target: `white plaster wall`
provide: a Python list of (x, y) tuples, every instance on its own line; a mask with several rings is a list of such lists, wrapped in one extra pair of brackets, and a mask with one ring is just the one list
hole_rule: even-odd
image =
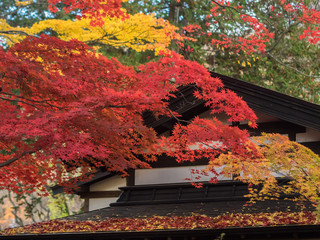
[[(148, 169), (135, 169), (135, 185), (156, 184), (177, 183), (190, 182), (190, 180), (186, 180), (186, 178), (190, 178), (192, 182), (203, 181), (209, 181), (213, 175), (206, 176), (202, 176), (199, 180), (195, 179), (196, 175), (191, 175), (191, 169), (196, 169), (200, 170), (206, 168), (206, 164), (201, 166), (195, 166), (173, 167), (164, 168)], [(231, 178), (227, 178), (223, 176), (219, 176), (217, 180), (231, 180)]]
[(299, 142), (305, 142), (320, 141), (320, 132), (316, 130), (309, 128), (307, 128), (305, 133), (297, 133), (296, 136), (296, 141)]
[(209, 142), (206, 142), (205, 146), (204, 144), (199, 142), (192, 145), (189, 145), (189, 149), (192, 150), (196, 150), (200, 149), (200, 145), (202, 145), (201, 147), (202, 149), (206, 149), (210, 147), (217, 148), (221, 148), (223, 145), (224, 144), (220, 141), (213, 141)]
[(121, 187), (126, 186), (126, 179), (116, 175), (117, 176), (114, 176), (90, 185), (90, 191), (101, 191), (116, 190), (120, 190), (117, 188)]
[(114, 197), (116, 198), (93, 198), (89, 199), (89, 211), (90, 211), (102, 208), (109, 207), (110, 203), (117, 202), (115, 201), (119, 198)]

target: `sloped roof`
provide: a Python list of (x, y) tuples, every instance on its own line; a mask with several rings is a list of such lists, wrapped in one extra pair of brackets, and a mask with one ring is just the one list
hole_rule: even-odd
[[(140, 218), (156, 215), (167, 216), (189, 216), (195, 213), (210, 216), (216, 216), (226, 213), (246, 213), (288, 211), (302, 211), (301, 207), (294, 202), (283, 199), (279, 200), (259, 202), (252, 206), (245, 206), (246, 200), (243, 196), (243, 192), (239, 195), (235, 194), (238, 190), (231, 181), (227, 188), (221, 188), (215, 193), (226, 191), (232, 191), (235, 195), (228, 197), (206, 199), (192, 198), (175, 201), (150, 201), (142, 198), (153, 197), (159, 187), (148, 186), (128, 187), (122, 190), (133, 192), (145, 188), (145, 193), (141, 192), (142, 199), (137, 197), (141, 204), (125, 202), (126, 195), (122, 195), (123, 202), (110, 207), (82, 214), (71, 216), (65, 219), (81, 221), (114, 218), (125, 218), (129, 217)], [(247, 239), (268, 238), (279, 239), (283, 237), (288, 238), (320, 238), (320, 225), (295, 225), (290, 226), (247, 227), (238, 228), (232, 227), (224, 229), (213, 229), (171, 230), (139, 232), (105, 232), (83, 233), (63, 233), (36, 235), (30, 234), (11, 236), (0, 236), (0, 239), (147, 239), (179, 239), (191, 236), (198, 239), (218, 238), (222, 232), (228, 235), (223, 239), (236, 239), (243, 238)], [(220, 77), (226, 88), (235, 92), (245, 100), (252, 109), (298, 125), (320, 130), (320, 106), (249, 83), (212, 72), (212, 77)], [(185, 120), (208, 110), (204, 105), (203, 101), (195, 99), (193, 95), (194, 87), (188, 86), (180, 89), (180, 96), (170, 102), (171, 109), (180, 113)], [(146, 124), (160, 133), (169, 129), (175, 121), (167, 117), (155, 119), (151, 113), (146, 113), (144, 117)], [(178, 196), (182, 194), (179, 189), (186, 187), (171, 186), (171, 192)], [(109, 173), (104, 173), (94, 181), (110, 176)], [(199, 191), (194, 189), (188, 193)], [(220, 186), (214, 184), (212, 188)]]
[(246, 205), (248, 199), (243, 196), (249, 193), (247, 184), (237, 181), (225, 181), (214, 184), (204, 182), (202, 188), (195, 188), (191, 183), (143, 185), (124, 187), (121, 188), (123, 192), (116, 203), (111, 204), (111, 207), (104, 208), (77, 215), (67, 217), (66, 219), (75, 220), (92, 220), (103, 219), (111, 217), (122, 218), (141, 218), (150, 217), (155, 215), (160, 216), (190, 216), (194, 214), (202, 214), (213, 217), (228, 213), (258, 213), (262, 212), (267, 213), (282, 211), (298, 212), (302, 210), (314, 210), (313, 206), (306, 204), (297, 204), (297, 202), (288, 200), (294, 196), (284, 195), (277, 200), (271, 200), (259, 201), (252, 205)]
[(320, 234), (320, 225), (288, 225), (286, 226), (246, 227), (242, 227), (218, 229), (196, 229), (178, 230), (174, 229), (170, 230), (143, 231), (113, 232), (87, 232), (65, 233), (34, 234), (29, 234), (9, 236), (0, 236), (0, 239), (13, 240), (90, 240), (125, 240), (129, 239), (136, 240), (177, 240), (192, 239), (199, 240), (218, 239), (229, 240), (250, 239), (254, 240), (258, 239), (262, 240), (271, 239), (275, 240), (286, 239), (286, 240), (293, 239), (319, 239)]
[[(242, 97), (253, 110), (296, 124), (318, 130), (320, 130), (320, 105), (315, 104), (292, 97), (284, 94), (237, 79), (226, 76), (214, 72), (210, 72), (212, 77), (217, 77), (221, 79), (226, 89), (234, 91), (237, 95)], [(194, 116), (209, 110), (208, 108), (204, 106), (204, 101), (195, 98), (193, 95), (194, 88), (191, 86), (180, 87), (176, 98), (172, 99), (169, 105), (170, 109), (179, 113), (182, 115), (182, 119), (187, 120), (191, 119)], [(172, 127), (175, 122), (174, 118), (164, 117), (156, 120), (150, 112), (144, 115), (145, 122), (148, 126), (152, 127), (159, 133), (165, 132)]]
[[(237, 227), (233, 226), (220, 228), (170, 229), (146, 231), (126, 231), (122, 230), (118, 231), (98, 232), (84, 232), (66, 233), (62, 232), (52, 233), (45, 233), (45, 227), (42, 234), (25, 234), (10, 236), (0, 236), (0, 239), (75, 239), (120, 239), (152, 239), (156, 240), (165, 239), (179, 240), (184, 238), (191, 239), (215, 239), (221, 236), (222, 233), (226, 234), (223, 239), (265, 239), (270, 238), (274, 239), (307, 238), (320, 238), (320, 226), (316, 223), (312, 226), (308, 220), (305, 224), (279, 225), (275, 226), (266, 222), (266, 226), (261, 225), (261, 223), (256, 226), (245, 226)], [(81, 226), (82, 222), (87, 220), (96, 221), (107, 220), (111, 218), (119, 218), (126, 222), (130, 218), (134, 218), (128, 222), (136, 221), (134, 219), (145, 219), (155, 215), (174, 218), (174, 216), (191, 217), (195, 214), (203, 214), (209, 217), (214, 217), (226, 214), (227, 218), (231, 218), (239, 213), (249, 213), (253, 214), (262, 212), (276, 214), (280, 211), (285, 211), (286, 213), (281, 215), (285, 222), (291, 222), (289, 214), (293, 212), (301, 211), (301, 207), (294, 202), (285, 200), (264, 201), (259, 202), (252, 206), (243, 206), (247, 201), (243, 198), (228, 199), (222, 198), (213, 201), (202, 201), (198, 197), (197, 201), (192, 202), (164, 204), (155, 203), (146, 205), (117, 206), (105, 208), (65, 218), (65, 220), (72, 221), (78, 221), (74, 224)], [(213, 188), (217, 188), (215, 192), (219, 195), (227, 190), (218, 186), (213, 184)], [(235, 182), (231, 182), (223, 185), (234, 186)], [(144, 189), (151, 189), (155, 186), (145, 186)], [(52, 222), (52, 224), (60, 224), (60, 222)], [(193, 187), (193, 192), (198, 191)], [(233, 190), (228, 187), (228, 191)], [(199, 217), (200, 222), (203, 217)], [(126, 229), (126, 225), (121, 228)], [(135, 189), (132, 186), (131, 190)], [(288, 214), (288, 219), (285, 215)]]
[(219, 77), (227, 88), (237, 93), (238, 95), (243, 97), (243, 98), (252, 109), (293, 123), (318, 130), (320, 130), (320, 105), (315, 104), (296, 98), (262, 87), (253, 84), (212, 72), (211, 75), (214, 77)]
[[(287, 121), (283, 123), (286, 127), (299, 128), (298, 125), (315, 129), (320, 131), (320, 105), (315, 104), (299, 99), (250, 83), (213, 72), (211, 72), (211, 76), (220, 78), (226, 88), (232, 90), (238, 95), (242, 97), (253, 110)], [(176, 97), (170, 100), (169, 106), (172, 111), (176, 111), (182, 115), (182, 119), (189, 120), (193, 117), (209, 110), (209, 108), (204, 106), (204, 101), (197, 99), (193, 96), (194, 88), (191, 86), (180, 87)], [(151, 112), (149, 112), (144, 114), (144, 119), (147, 126), (152, 127), (160, 134), (171, 129), (176, 121), (174, 118), (165, 117), (155, 118)], [(114, 175), (113, 174), (104, 170), (97, 173), (93, 179), (87, 182), (79, 182), (76, 186), (83, 187), (104, 179)], [(319, 154), (319, 144), (314, 142), (315, 143), (302, 143), (312, 150)], [(54, 194), (60, 193), (64, 191), (63, 187), (56, 186), (52, 188)], [(292, 126), (288, 125), (293, 122)], [(254, 129), (250, 129), (252, 132)]]

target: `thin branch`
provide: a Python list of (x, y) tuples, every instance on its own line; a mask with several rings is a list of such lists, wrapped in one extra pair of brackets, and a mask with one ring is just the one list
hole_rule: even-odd
[[(297, 168), (301, 171), (307, 180), (307, 181), (311, 181), (309, 182), (313, 183), (313, 181), (311, 177), (306, 171), (303, 167), (299, 166), (299, 164), (295, 161), (297, 160), (293, 159), (291, 160), (296, 164)], [(317, 190), (319, 194), (320, 190), (319, 187), (315, 184), (313, 184)], [(295, 181), (297, 181), (296, 179)]]
[(31, 194), (30, 193), (31, 203), (29, 203), (25, 195), (23, 195), (21, 199), (23, 200), (25, 205), (28, 206), (24, 209), (25, 213), (25, 216), (31, 218), (32, 222), (35, 223), (36, 221), (36, 219), (34, 217), (33, 211), (35, 207), (34, 207), (32, 203), (32, 198), (35, 197)]
[[(31, 106), (40, 111), (45, 112), (45, 110), (41, 109), (40, 106), (42, 107), (46, 107), (46, 105), (52, 108), (56, 108), (61, 110), (64, 109), (70, 109), (83, 108), (81, 107), (60, 107), (49, 103), (47, 102), (52, 100), (37, 100), (27, 99), (21, 96), (19, 96), (12, 94), (0, 91), (0, 94), (4, 94), (6, 95), (13, 96), (20, 99), (13, 99), (2, 97), (0, 95), (0, 99), (11, 102), (20, 102), (27, 105)], [(128, 108), (131, 106), (129, 105), (105, 105), (104, 108)], [(36, 104), (33, 104), (26, 101), (28, 101), (32, 102)], [(25, 100), (20, 100), (23, 99)], [(43, 105), (40, 104), (42, 103)]]
[(19, 226), (23, 226), (23, 222), (21, 218), (18, 215), (18, 211), (19, 207), (17, 206), (16, 205), (12, 198), (10, 189), (8, 192), (8, 198), (10, 202), (12, 205), (13, 210), (10, 212), (14, 215), (15, 219), (15, 223), (19, 225)]
[(33, 107), (43, 112), (45, 111), (41, 109), (35, 105), (24, 101), (15, 99), (15, 100), (7, 98), (1, 97), (0, 98), (1, 99), (5, 101), (13, 102), (17, 102), (17, 101)]
[(24, 99), (28, 101), (40, 103), (45, 102), (51, 101), (50, 99), (44, 100), (37, 100), (27, 99), (21, 96), (20, 96), (6, 92), (0, 92), (3, 94), (16, 97), (19, 98)]
[(284, 31), (283, 31), (273, 45), (273, 46), (266, 50), (266, 53), (268, 53), (274, 50), (274, 49), (280, 42), (286, 33), (287, 34), (289, 31), (290, 33), (291, 28), (295, 26), (296, 26), (302, 22), (298, 21), (297, 22), (291, 25)]
[(315, 78), (320, 78), (320, 76), (310, 75), (308, 75), (301, 71), (297, 69), (282, 62), (271, 54), (270, 52), (267, 52), (267, 55), (274, 59), (277, 62), (281, 65), (285, 67), (289, 68), (302, 75), (306, 77)]
[(3, 37), (7, 38), (10, 42), (15, 43), (15, 41), (13, 41), (10, 37), (6, 35), (2, 35), (1, 37)]
[(23, 35), (29, 36), (33, 36), (35, 35), (31, 35), (23, 31), (15, 30), (9, 30), (7, 31), (0, 31), (0, 34), (8, 34)]
[(13, 163), (18, 160), (22, 157), (28, 154), (31, 154), (36, 152), (33, 150), (30, 150), (22, 152), (19, 156), (14, 157), (4, 162), (0, 163), (0, 168), (6, 166), (7, 166)]
[[(36, 100), (28, 99), (22, 96), (17, 96), (17, 95), (6, 92), (1, 92), (0, 94), (2, 94), (15, 97), (23, 100), (14, 99), (10, 99), (1, 97), (0, 98), (1, 99), (9, 101), (16, 101), (27, 104), (28, 105), (32, 106), (38, 109), (37, 105), (36, 105), (26, 102), (27, 101), (35, 103), (42, 103), (49, 106), (53, 108), (63, 109), (63, 107), (61, 107), (54, 105), (48, 102), (53, 100), (48, 99), (46, 100)], [(24, 100), (26, 101), (23, 101)]]
[(243, 13), (237, 9), (233, 7), (229, 6), (223, 5), (214, 0), (211, 1), (216, 4), (222, 8), (226, 9), (230, 9), (233, 10), (238, 13), (244, 15), (251, 17), (252, 17), (251, 15), (244, 13)]
[(42, 203), (42, 201), (40, 201), (39, 204), (40, 208), (44, 210), (45, 214), (44, 212), (45, 218), (44, 220), (50, 220), (50, 210), (49, 209), (44, 207)]

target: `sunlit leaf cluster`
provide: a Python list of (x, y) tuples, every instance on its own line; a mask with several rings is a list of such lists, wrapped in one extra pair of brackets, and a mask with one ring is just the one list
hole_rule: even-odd
[[(251, 137), (258, 150), (260, 157), (255, 159), (232, 154), (233, 153), (221, 154), (216, 160), (210, 161), (207, 172), (218, 167), (223, 167), (222, 173), (229, 176), (233, 175), (235, 180), (237, 180), (248, 183), (251, 191), (248, 195), (254, 203), (257, 200), (276, 199), (282, 196), (286, 196), (293, 200), (298, 200), (311, 203), (316, 206), (319, 206), (320, 182), (319, 176), (320, 166), (320, 157), (316, 154), (306, 147), (296, 142), (288, 140), (288, 137), (277, 134), (264, 134), (259, 137)], [(281, 177), (282, 181), (278, 182)]]
[[(118, 48), (128, 48), (139, 52), (148, 50), (152, 50), (158, 53), (162, 51), (168, 51), (172, 41), (180, 42), (192, 38), (176, 33), (177, 27), (162, 19), (157, 19), (152, 15), (137, 14), (133, 15), (128, 15), (128, 17), (124, 19), (107, 16), (103, 18), (103, 25), (93, 26), (92, 27), (90, 18), (84, 18), (77, 20), (72, 20), (50, 19), (38, 22), (29, 28), (11, 27), (4, 19), (0, 20), (0, 30), (9, 31), (9, 33), (4, 35), (8, 40), (7, 43), (11, 45), (20, 41), (27, 37), (27, 35), (37, 35), (45, 32), (49, 33), (53, 31), (60, 39), (67, 41), (75, 39), (91, 45), (101, 45), (102, 44), (112, 46)], [(26, 34), (17, 34), (20, 32)]]

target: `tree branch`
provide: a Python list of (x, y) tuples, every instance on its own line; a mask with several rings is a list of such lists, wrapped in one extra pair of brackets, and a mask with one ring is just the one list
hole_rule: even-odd
[(281, 65), (287, 68), (289, 68), (293, 70), (301, 75), (306, 76), (304, 77), (316, 78), (320, 78), (320, 76), (310, 75), (308, 75), (297, 69), (293, 67), (286, 64), (285, 64), (275, 57), (269, 52), (265, 53)]
[(35, 35), (31, 35), (23, 31), (15, 30), (9, 30), (7, 31), (0, 31), (0, 34), (13, 34), (20, 35), (18, 34), (23, 35), (29, 36), (33, 36)]
[(11, 204), (12, 204), (12, 209), (14, 209), (10, 212), (14, 215), (15, 219), (13, 220), (15, 220), (15, 224), (18, 224), (19, 226), (23, 226), (23, 220), (18, 216), (18, 212), (19, 206), (16, 206), (15, 202), (13, 200), (11, 195), (11, 191), (9, 189), (8, 194), (8, 198)]
[(14, 99), (14, 100), (12, 99), (1, 97), (0, 98), (1, 99), (5, 101), (14, 102), (20, 102), (33, 107), (43, 112), (45, 111), (41, 109), (37, 106), (33, 104), (20, 100)]
[(240, 14), (245, 15), (251, 17), (252, 17), (252, 16), (246, 13), (243, 13), (237, 9), (231, 6), (223, 5), (214, 0), (211, 1), (222, 8), (226, 9), (230, 9)]
[(268, 53), (274, 50), (275, 48), (280, 42), (286, 33), (287, 34), (289, 31), (290, 33), (291, 28), (300, 24), (301, 22), (302, 21), (298, 21), (288, 27), (287, 29), (283, 31), (273, 45), (274, 46), (272, 46), (268, 49), (265, 51)]
[[(54, 108), (63, 109), (63, 107), (61, 107), (48, 103), (53, 100), (48, 99), (46, 100), (36, 100), (28, 99), (22, 96), (20, 96), (6, 92), (1, 92), (0, 90), (0, 94), (2, 94), (14, 97), (19, 99), (10, 99), (1, 97), (0, 97), (1, 99), (14, 102), (16, 101), (19, 102), (29, 105), (40, 110), (41, 110), (38, 106), (30, 103), (28, 102), (39, 103), (41, 107), (42, 106), (45, 107), (45, 105), (49, 105), (47, 106)], [(20, 99), (24, 99), (22, 100), (18, 100)], [(42, 104), (44, 105), (41, 105)]]
[(14, 157), (4, 162), (0, 163), (0, 167), (8, 166), (9, 165), (18, 160), (22, 157), (28, 154), (31, 154), (35, 152), (34, 150), (30, 150), (22, 152), (19, 156)]

